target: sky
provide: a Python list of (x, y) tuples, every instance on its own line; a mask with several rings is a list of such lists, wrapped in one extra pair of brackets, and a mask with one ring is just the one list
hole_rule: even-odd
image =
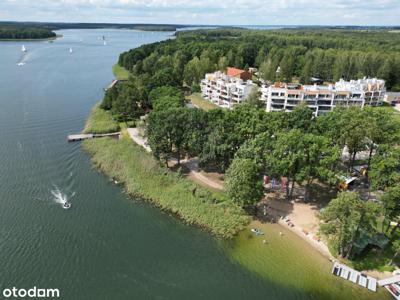
[(245, 0), (176, 0), (172, 1), (162, 0), (0, 0), (0, 21), (35, 21), (58, 22), (92, 22), (125, 23), (188, 24), (217, 25), (400, 25), (400, 0)]

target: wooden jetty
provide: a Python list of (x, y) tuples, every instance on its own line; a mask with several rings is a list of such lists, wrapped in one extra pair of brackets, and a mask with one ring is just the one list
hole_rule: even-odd
[(333, 275), (338, 276), (344, 279), (348, 280), (361, 286), (367, 288), (372, 291), (376, 292), (377, 286), (377, 280), (374, 278), (363, 274), (345, 265), (335, 262), (333, 266), (332, 273)]
[(127, 81), (127, 79), (114, 79), (110, 84), (108, 87), (104, 88), (104, 92), (105, 91), (112, 89), (115, 86), (121, 82)]
[(120, 138), (121, 132), (114, 132), (116, 133), (98, 134), (80, 134), (68, 135), (67, 139), (69, 143), (70, 142), (73, 142), (80, 141), (88, 139), (104, 137), (109, 137)]

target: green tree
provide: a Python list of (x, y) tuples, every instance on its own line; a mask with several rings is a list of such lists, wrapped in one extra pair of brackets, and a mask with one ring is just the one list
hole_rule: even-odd
[(311, 132), (314, 126), (315, 119), (313, 113), (313, 111), (308, 107), (306, 103), (303, 102), (299, 104), (301, 105), (296, 106), (295, 108), (288, 116), (289, 127), (295, 129), (299, 129), (303, 131), (304, 132)]
[(369, 178), (373, 189), (379, 189), (383, 190), (389, 187), (394, 186), (400, 183), (400, 174), (398, 171), (400, 159), (400, 151), (399, 149), (389, 145), (381, 145), (377, 150), (377, 152), (373, 157), (371, 161), (371, 165), (369, 173)]
[(275, 81), (276, 77), (276, 70), (277, 66), (274, 64), (273, 63), (271, 59), (267, 59), (267, 60), (263, 62), (260, 66), (259, 71), (260, 74), (262, 79), (270, 81)]
[(200, 61), (198, 57), (196, 57), (189, 61), (185, 67), (184, 74), (184, 80), (187, 84), (191, 86), (191, 85), (196, 84), (200, 82), (200, 80), (204, 74), (202, 74), (202, 67)]
[(257, 203), (261, 198), (263, 194), (263, 188), (257, 166), (252, 160), (238, 158), (234, 159), (226, 174), (225, 186), (228, 196), (235, 202), (241, 205), (251, 205)]
[(218, 69), (223, 72), (224, 71), (226, 70), (229, 65), (229, 61), (228, 61), (227, 57), (223, 56), (219, 59), (218, 64)]
[(340, 192), (338, 197), (332, 200), (325, 209), (320, 212), (320, 217), (323, 222), (320, 227), (321, 232), (329, 237), (333, 243), (334, 246), (340, 256), (348, 258), (352, 255), (352, 249), (361, 231), (365, 231), (374, 232), (374, 223), (376, 222), (377, 204), (370, 202), (364, 202), (360, 199), (358, 194), (354, 192)]
[(179, 108), (184, 106), (184, 103), (180, 97), (176, 96), (164, 96), (157, 98), (153, 103), (153, 108), (155, 111), (159, 111), (166, 110), (173, 108)]
[(116, 116), (119, 121), (126, 122), (136, 119), (144, 113), (142, 108), (140, 104), (141, 102), (140, 96), (138, 90), (133, 85), (129, 84), (119, 91), (117, 98), (113, 102), (111, 110), (112, 114)]
[(170, 86), (163, 86), (154, 89), (150, 92), (148, 98), (150, 103), (154, 105), (154, 103), (158, 101), (161, 98), (166, 98), (173, 99), (172, 103), (173, 101), (172, 107), (180, 107), (184, 106), (184, 97), (182, 92), (179, 88)]
[(392, 242), (392, 249), (394, 253), (394, 254), (389, 264), (393, 264), (394, 260), (399, 256), (400, 252), (400, 240), (397, 239)]
[(290, 82), (294, 73), (294, 69), (295, 65), (294, 57), (292, 53), (287, 53), (282, 59), (280, 65), (281, 69), (280, 76), (280, 80), (287, 82)]
[(255, 138), (247, 140), (239, 149), (235, 154), (235, 158), (249, 159), (254, 161), (258, 168), (261, 174), (265, 175), (267, 166), (266, 165), (266, 158), (268, 154), (272, 150), (274, 139), (268, 132), (264, 132), (257, 135)]
[(260, 100), (261, 96), (261, 92), (259, 90), (258, 86), (254, 85), (256, 86), (253, 86), (250, 93), (245, 100), (245, 102), (249, 104), (258, 108), (262, 108), (265, 107), (265, 103)]
[[(383, 214), (385, 218), (385, 221), (387, 224), (386, 232), (389, 229), (391, 221), (398, 220), (400, 216), (400, 186), (399, 185), (388, 188), (383, 195), (380, 200), (381, 200), (383, 208)], [(393, 230), (392, 235), (397, 228), (398, 230), (398, 226), (397, 225)]]
[(357, 153), (358, 153), (367, 149), (368, 140), (366, 139), (367, 133), (367, 123), (368, 121), (363, 111), (360, 107), (351, 107), (343, 111), (344, 114), (343, 117), (344, 118), (342, 122), (343, 128), (341, 128), (341, 137), (343, 141), (347, 148), (349, 155), (349, 171), (353, 168), (355, 161)]
[(188, 125), (189, 113), (189, 109), (185, 108), (176, 108), (160, 111), (154, 111), (149, 114), (146, 133), (148, 138), (148, 142), (154, 156), (160, 160), (164, 160), (168, 167), (168, 161), (175, 153), (177, 160), (177, 164), (180, 165), (181, 158), (188, 146), (188, 138), (191, 134), (190, 128)]
[(287, 132), (282, 132), (277, 135), (277, 138), (273, 146), (273, 151), (267, 154), (266, 163), (267, 161), (267, 169), (270, 176), (281, 176), (286, 177), (286, 197), (291, 200), (295, 181), (302, 182), (304, 178), (300, 172), (304, 166), (305, 160), (305, 155), (304, 150), (306, 145), (303, 136), (304, 134), (298, 129), (293, 129)]
[(376, 150), (379, 145), (384, 144), (391, 144), (396, 141), (396, 132), (399, 132), (400, 129), (398, 124), (393, 117), (393, 115), (383, 110), (373, 108), (373, 107), (368, 106), (364, 108), (363, 113), (367, 121), (366, 124), (366, 131), (367, 145), (369, 152), (368, 164), (368, 168), (369, 168), (373, 154)]
[(157, 70), (153, 76), (151, 78), (151, 82), (152, 88), (155, 88), (163, 86), (179, 86), (180, 84), (175, 75), (172, 68), (165, 68), (163, 69)]

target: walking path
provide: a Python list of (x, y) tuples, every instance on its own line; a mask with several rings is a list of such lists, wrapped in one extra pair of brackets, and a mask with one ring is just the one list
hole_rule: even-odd
[(146, 139), (140, 136), (138, 131), (137, 128), (127, 128), (127, 130), (130, 136), (134, 142), (143, 147), (146, 151), (150, 153), (151, 152), (151, 148), (148, 145)]
[(188, 160), (183, 164), (190, 170), (189, 177), (192, 176), (199, 181), (208, 186), (215, 189), (222, 190), (223, 190), (223, 185), (205, 176), (199, 171), (198, 166), (198, 161), (197, 157), (192, 159)]

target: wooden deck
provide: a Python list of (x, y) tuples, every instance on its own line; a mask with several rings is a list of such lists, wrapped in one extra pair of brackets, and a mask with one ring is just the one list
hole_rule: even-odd
[(68, 135), (67, 139), (69, 143), (70, 142), (73, 142), (80, 141), (88, 139), (104, 137), (109, 137), (120, 138), (121, 132), (114, 132), (116, 133), (98, 134), (82, 134)]

